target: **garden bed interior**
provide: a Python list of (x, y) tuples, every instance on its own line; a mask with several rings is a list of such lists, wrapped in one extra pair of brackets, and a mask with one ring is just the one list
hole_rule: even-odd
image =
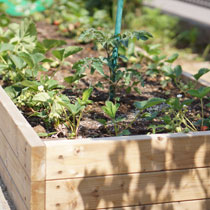
[[(58, 139), (54, 140), (41, 139), (0, 86), (0, 175), (7, 187), (8, 191), (18, 210), (93, 210), (99, 209), (132, 210), (206, 210), (210, 209), (210, 131), (190, 133), (142, 135), (115, 137), (90, 138), (75, 140)], [(52, 35), (56, 35), (55, 30), (51, 32), (50, 27), (46, 30)], [(184, 74), (184, 79), (189, 80), (190, 75)], [(46, 34), (41, 34), (44, 38)]]
[(170, 134), (144, 135), (125, 137), (116, 137), (92, 139), (42, 141), (21, 114), (2, 88), (0, 88), (0, 173), (18, 210), (67, 210), (74, 209), (78, 210), (87, 209), (119, 209), (132, 210), (130, 209), (163, 210), (194, 209), (199, 210), (210, 209), (210, 132), (208, 131), (184, 134)]

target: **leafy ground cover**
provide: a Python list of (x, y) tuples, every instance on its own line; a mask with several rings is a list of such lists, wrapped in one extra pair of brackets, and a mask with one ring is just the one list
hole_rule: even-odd
[[(186, 84), (181, 81), (182, 67), (173, 65), (179, 54), (168, 56), (162, 55), (157, 45), (148, 45), (146, 40), (152, 39), (152, 35), (146, 31), (126, 32), (117, 37), (111, 35), (95, 29), (90, 29), (82, 33), (79, 42), (72, 41), (57, 34), (55, 27), (41, 23), (36, 26), (33, 22), (26, 20), (19, 24), (13, 23), (6, 28), (1, 30), (0, 37), (1, 42), (0, 49), (0, 69), (1, 83), (8, 94), (41, 137), (66, 137), (70, 138), (81, 137), (89, 137), (127, 135), (168, 132), (185, 132), (201, 130), (208, 130), (210, 126), (210, 87), (202, 87), (198, 89), (192, 82)], [(131, 50), (134, 42), (128, 40), (136, 40), (146, 51), (138, 53)], [(113, 51), (117, 46), (120, 47), (118, 64), (113, 66)], [(209, 69), (202, 68), (194, 76), (195, 80), (199, 79), (202, 75), (210, 71)], [(102, 51), (96, 51), (96, 46), (100, 47)]]

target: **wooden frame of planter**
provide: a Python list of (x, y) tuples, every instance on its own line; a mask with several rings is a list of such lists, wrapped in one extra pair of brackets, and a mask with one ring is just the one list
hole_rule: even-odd
[(8, 191), (18, 210), (68, 210), (99, 209), (134, 210), (132, 209), (147, 210), (189, 210), (193, 209), (200, 210), (210, 209), (210, 131), (182, 134), (173, 134), (145, 135), (125, 137), (100, 138), (96, 139), (62, 140), (44, 141), (40, 139), (0, 86), (0, 174), (7, 187)]

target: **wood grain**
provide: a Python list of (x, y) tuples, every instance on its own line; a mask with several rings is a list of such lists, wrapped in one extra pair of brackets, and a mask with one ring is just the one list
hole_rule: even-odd
[(76, 177), (82, 177), (87, 176), (86, 173), (90, 176), (108, 175), (150, 171), (155, 171), (190, 168), (203, 167), (210, 166), (210, 132), (196, 132), (198, 133), (180, 134), (143, 135), (141, 136), (119, 137), (111, 138), (89, 139), (70, 141), (66, 140), (54, 141), (46, 141), (46, 180)]
[(15, 206), (16, 206), (17, 210), (30, 210), (25, 204), (25, 203), (20, 194), (13, 180), (10, 176), (10, 175), (7, 170), (7, 168), (2, 161), (2, 159), (0, 159), (0, 171), (1, 177), (5, 185), (7, 186), (8, 192), (11, 198), (14, 202)]
[(10, 99), (0, 86), (0, 126), (1, 130), (8, 142), (15, 154), (17, 158), (24, 167), (27, 173), (32, 181), (40, 181), (45, 179), (45, 149), (44, 144), (37, 135)]
[(46, 210), (84, 210), (115, 207), (136, 205), (138, 206), (148, 204), (169, 202), (190, 200), (210, 198), (210, 168), (201, 168), (199, 169), (183, 170), (165, 171), (161, 172), (143, 173), (132, 174), (124, 175), (106, 176), (83, 178), (79, 178), (49, 181), (46, 182)]
[[(1, 131), (0, 132), (0, 159), (4, 165), (7, 169), (7, 172), (11, 178), (22, 201), (27, 208), (31, 210), (44, 210), (45, 200), (44, 202), (45, 190), (45, 182), (43, 181), (38, 181), (34, 182), (30, 180), (30, 178), (26, 172), (24, 168), (16, 157), (13, 151)], [(5, 171), (0, 171), (1, 174), (4, 174)], [(8, 186), (8, 191), (12, 190)]]
[(210, 208), (210, 199), (207, 199), (203, 200), (198, 200), (190, 201), (178, 202), (159, 204), (148, 205), (138, 206), (126, 207), (114, 208), (110, 208), (106, 210), (110, 210), (147, 210), (209, 210)]

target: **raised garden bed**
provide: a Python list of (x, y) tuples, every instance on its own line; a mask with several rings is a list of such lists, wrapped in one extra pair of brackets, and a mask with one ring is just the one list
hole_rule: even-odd
[(154, 210), (179, 209), (194, 209), (199, 210), (210, 209), (210, 131), (188, 133), (147, 135), (131, 136), (73, 140), (56, 140), (42, 141), (21, 114), (1, 87), (0, 89), (0, 173), (18, 210), (67, 210), (74, 209), (79, 210), (86, 209), (123, 209), (128, 210), (135, 209)]

